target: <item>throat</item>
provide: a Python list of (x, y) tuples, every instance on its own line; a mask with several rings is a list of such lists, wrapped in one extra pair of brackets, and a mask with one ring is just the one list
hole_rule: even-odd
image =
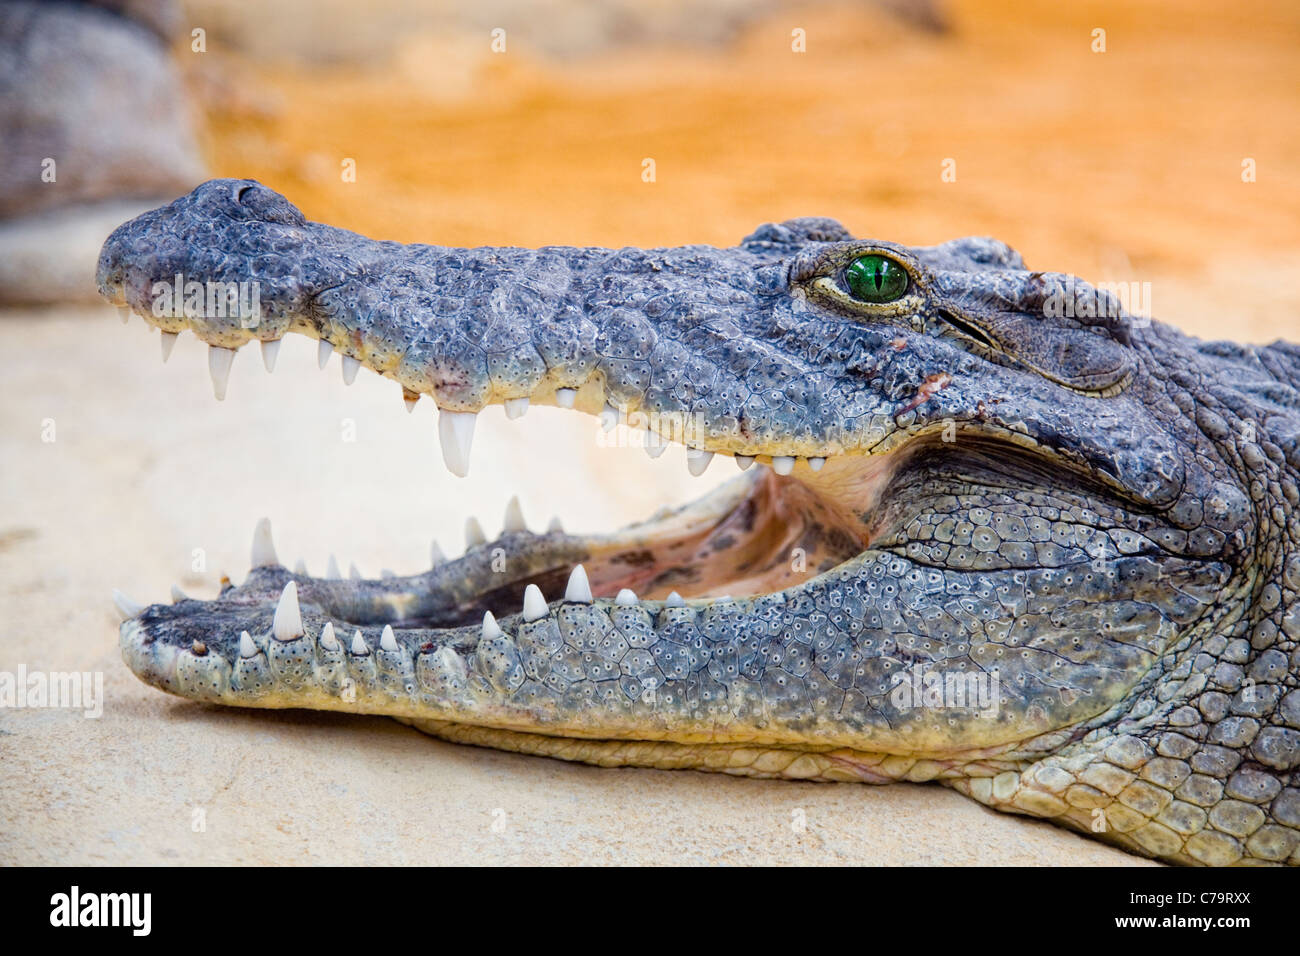
[(722, 517), (704, 527), (693, 527), (672, 535), (649, 533), (639, 540), (620, 535), (618, 547), (592, 555), (587, 567), (594, 587), (607, 594), (627, 587), (646, 599), (664, 599), (674, 590), (684, 598), (733, 596), (739, 597), (776, 592), (797, 585), (858, 555), (866, 546), (862, 525), (844, 519), (840, 511), (799, 481), (768, 473), (753, 485), (752, 493), (735, 503)]

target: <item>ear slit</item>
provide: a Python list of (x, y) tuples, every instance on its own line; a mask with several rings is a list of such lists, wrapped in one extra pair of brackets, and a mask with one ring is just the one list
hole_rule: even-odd
[(940, 309), (937, 314), (941, 319), (968, 337), (991, 349), (997, 349), (997, 345), (984, 332), (945, 309)]

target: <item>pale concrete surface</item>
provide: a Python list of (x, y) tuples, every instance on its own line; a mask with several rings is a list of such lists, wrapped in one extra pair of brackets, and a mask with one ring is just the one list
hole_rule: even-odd
[[(139, 601), (162, 602), (174, 580), (196, 597), (213, 597), (221, 571), (243, 577), (254, 521), (269, 514), (282, 561), (302, 556), (319, 573), (331, 549), (372, 576), (387, 565), (400, 573), (424, 568), (431, 533), (454, 554), (465, 515), (477, 512), (493, 534), (508, 496), (517, 490), (534, 527), (557, 511), (571, 529), (603, 529), (688, 497), (734, 473), (721, 461), (701, 480), (688, 477), (679, 448), (652, 462), (638, 450), (599, 448), (593, 419), (539, 408), (517, 423), (490, 409), (478, 426), (470, 481), (449, 477), (438, 458), (432, 409), (425, 400), (411, 417), (402, 410), (397, 387), (364, 370), (350, 390), (340, 384), (337, 359), (324, 374), (316, 370), (314, 342), (288, 339), (273, 377), (250, 348), (237, 357), (226, 402), (212, 399), (202, 347), (184, 334), (167, 366), (158, 361), (158, 337), (135, 318), (125, 329), (106, 307), (57, 313), (0, 313), (0, 352), (8, 358), (0, 407), (0, 671), (102, 671), (106, 702), (100, 719), (52, 709), (0, 710), (0, 863), (241, 864), (275, 863), (1134, 864), (1146, 862), (1044, 823), (996, 814), (940, 786), (825, 785), (748, 780), (701, 773), (602, 769), (446, 744), (385, 718), (215, 708), (171, 698), (136, 681), (120, 660), (109, 589), (120, 586)], [(206, 571), (191, 571), (194, 549), (205, 550)], [(806, 831), (791, 827), (801, 809)]]

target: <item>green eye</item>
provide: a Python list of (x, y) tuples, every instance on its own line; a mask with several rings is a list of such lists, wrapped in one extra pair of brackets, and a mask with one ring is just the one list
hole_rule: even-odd
[(854, 260), (846, 269), (845, 275), (850, 294), (856, 299), (870, 303), (885, 303), (897, 300), (905, 294), (909, 285), (908, 273), (897, 261), (878, 254), (869, 254)]

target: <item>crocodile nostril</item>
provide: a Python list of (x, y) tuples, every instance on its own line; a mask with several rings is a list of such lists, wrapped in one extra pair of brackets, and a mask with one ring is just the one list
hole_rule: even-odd
[(247, 184), (240, 187), (235, 194), (235, 201), (241, 204), (243, 203), (245, 194), (254, 189), (254, 185)]

